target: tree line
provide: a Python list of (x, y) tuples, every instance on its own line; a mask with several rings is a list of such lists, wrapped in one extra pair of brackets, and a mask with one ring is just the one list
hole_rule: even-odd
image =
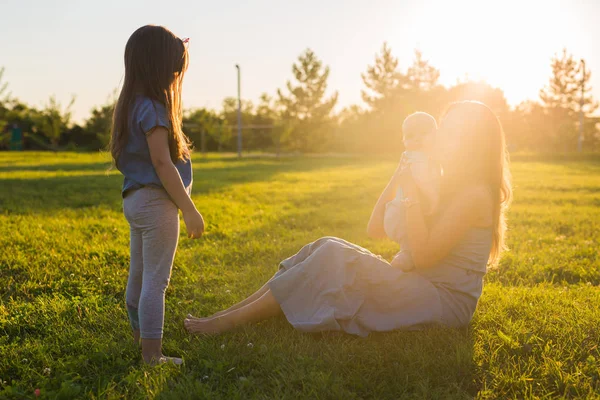
[[(336, 112), (338, 92), (328, 93), (329, 68), (310, 48), (301, 53), (291, 67), (292, 77), (272, 95), (264, 92), (256, 104), (248, 100), (241, 100), (244, 151), (381, 153), (400, 151), (402, 146), (400, 128), (404, 117), (416, 111), (424, 111), (439, 117), (451, 102), (463, 100), (476, 100), (484, 102), (498, 115), (505, 129), (510, 149), (536, 151), (575, 151), (580, 127), (579, 116), (583, 92), (584, 134), (584, 150), (593, 151), (600, 149), (600, 119), (593, 116), (599, 105), (591, 95), (590, 70), (565, 49), (551, 59), (552, 74), (537, 99), (525, 101), (515, 107), (509, 106), (501, 89), (493, 87), (485, 82), (465, 80), (448, 87), (439, 84), (439, 70), (430, 64), (419, 50), (415, 50), (413, 61), (405, 70), (385, 42), (374, 60), (361, 75), (364, 86), (361, 95), (364, 105), (353, 105)], [(11, 127), (18, 126), (24, 133), (26, 149), (42, 149), (97, 150), (106, 148), (110, 135), (111, 120), (116, 98), (115, 93), (102, 105), (93, 108), (88, 119), (82, 124), (72, 123), (71, 109), (75, 99), (63, 106), (52, 96), (43, 108), (30, 107), (8, 92), (8, 85), (1, 80), (4, 70), (0, 68), (0, 134), (0, 149), (7, 148)], [(184, 113), (184, 130), (193, 142), (196, 150), (231, 151), (236, 150), (237, 120), (237, 99), (229, 97), (223, 100), (220, 110), (201, 108), (186, 109)]]

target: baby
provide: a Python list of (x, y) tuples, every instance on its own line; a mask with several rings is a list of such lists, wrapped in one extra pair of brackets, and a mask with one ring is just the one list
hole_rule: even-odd
[[(439, 166), (431, 160), (429, 156), (437, 127), (435, 119), (429, 114), (422, 112), (416, 112), (405, 119), (402, 126), (403, 138), (405, 149), (400, 162), (407, 165), (419, 190), (419, 199), (426, 214), (431, 215), (436, 211), (439, 200), (439, 190), (440, 170)], [(410, 253), (406, 232), (406, 222), (402, 188), (398, 188), (396, 197), (386, 205), (384, 220), (384, 228), (388, 237), (401, 245), (401, 252), (394, 257), (391, 264), (404, 270), (409, 270), (414, 267)]]

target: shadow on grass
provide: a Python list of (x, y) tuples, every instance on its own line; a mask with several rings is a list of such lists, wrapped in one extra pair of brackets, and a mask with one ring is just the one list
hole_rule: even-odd
[(85, 171), (109, 171), (111, 166), (110, 163), (103, 162), (83, 163), (73, 162), (75, 163), (51, 163), (47, 164), (25, 165), (20, 164), (18, 165), (0, 165), (0, 172), (16, 173), (21, 172), (57, 172), (62, 171), (66, 172)]
[[(14, 177), (0, 179), (0, 209), (6, 213), (15, 214), (35, 214), (52, 213), (64, 209), (78, 209), (96, 207), (103, 207), (120, 211), (122, 200), (120, 193), (123, 177), (117, 174), (104, 174), (107, 169), (107, 163), (91, 163), (71, 164), (67, 163), (30, 166), (1, 167), (6, 172), (15, 172)], [(369, 162), (365, 160), (346, 158), (318, 159), (302, 158), (276, 159), (268, 158), (238, 159), (225, 157), (221, 159), (210, 158), (194, 160), (194, 177), (193, 194), (202, 194), (224, 189), (235, 184), (269, 181), (275, 174), (290, 172), (313, 172), (322, 169)], [(76, 173), (80, 171), (87, 172), (82, 174), (64, 175), (52, 174), (29, 178), (19, 178), (19, 171), (55, 172), (62, 171)]]
[[(309, 334), (296, 331), (282, 318), (276, 318), (260, 324), (222, 336), (186, 341), (186, 373), (170, 378), (157, 398), (174, 399), (201, 393), (209, 398), (229, 398), (236, 393), (239, 398), (261, 397), (266, 398), (375, 398), (379, 399), (416, 398), (474, 398), (482, 387), (481, 372), (475, 361), (474, 336), (471, 329), (456, 329), (429, 327), (419, 331), (400, 331), (372, 334), (365, 339), (338, 332)], [(203, 382), (203, 386), (197, 387), (196, 382)], [(250, 349), (247, 345), (248, 341), (254, 344)]]

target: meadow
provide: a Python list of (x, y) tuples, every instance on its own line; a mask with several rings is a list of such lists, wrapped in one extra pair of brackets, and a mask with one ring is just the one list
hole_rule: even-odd
[(279, 261), (320, 236), (338, 236), (357, 243), (389, 259), (397, 251), (394, 242), (369, 240), (364, 232), (370, 211), (397, 162), (391, 158), (347, 157), (273, 157), (194, 156), (194, 200), (208, 225), (202, 240), (187, 240), (183, 227), (166, 303), (165, 354), (183, 356), (186, 365), (145, 367), (131, 337), (123, 300), (128, 267), (128, 226), (122, 214), (121, 175), (109, 169), (105, 154), (0, 152), (0, 399), (35, 398), (34, 391), (39, 388), (39, 398), (281, 399), (514, 398), (600, 398), (600, 155), (564, 156), (514, 155), (512, 165), (516, 197), (509, 214), (508, 251), (497, 268), (486, 275), (484, 292), (471, 325), (464, 329), (433, 328), (423, 331), (402, 331), (361, 338), (338, 333), (306, 334), (295, 331), (281, 317), (216, 337), (190, 337), (182, 327), (185, 314), (207, 315), (236, 302), (258, 289), (276, 270)]

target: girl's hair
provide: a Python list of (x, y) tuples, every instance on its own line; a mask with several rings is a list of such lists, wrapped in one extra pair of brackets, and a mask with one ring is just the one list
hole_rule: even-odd
[(125, 67), (125, 74), (124, 83), (114, 111), (111, 137), (109, 148), (115, 164), (127, 141), (128, 135), (128, 123), (130, 107), (136, 95), (141, 94), (164, 105), (170, 123), (169, 148), (172, 161), (183, 160), (190, 158), (190, 143), (182, 130), (182, 115), (181, 92), (183, 77), (188, 65), (188, 52), (184, 41), (162, 26), (146, 25), (136, 30), (131, 36), (126, 44), (124, 57)]
[(475, 181), (482, 182), (488, 186), (492, 194), (494, 203), (493, 214), (493, 241), (488, 263), (492, 266), (496, 265), (502, 251), (506, 249), (504, 241), (506, 226), (505, 213), (512, 199), (511, 175), (509, 169), (509, 159), (505, 141), (505, 136), (500, 122), (492, 110), (482, 103), (473, 101), (464, 101), (451, 104), (447, 110), (446, 115), (451, 112), (459, 122), (450, 127), (446, 126), (441, 134), (449, 134), (459, 142), (452, 160), (454, 175), (443, 178), (443, 189), (446, 193), (453, 192), (459, 188)]

